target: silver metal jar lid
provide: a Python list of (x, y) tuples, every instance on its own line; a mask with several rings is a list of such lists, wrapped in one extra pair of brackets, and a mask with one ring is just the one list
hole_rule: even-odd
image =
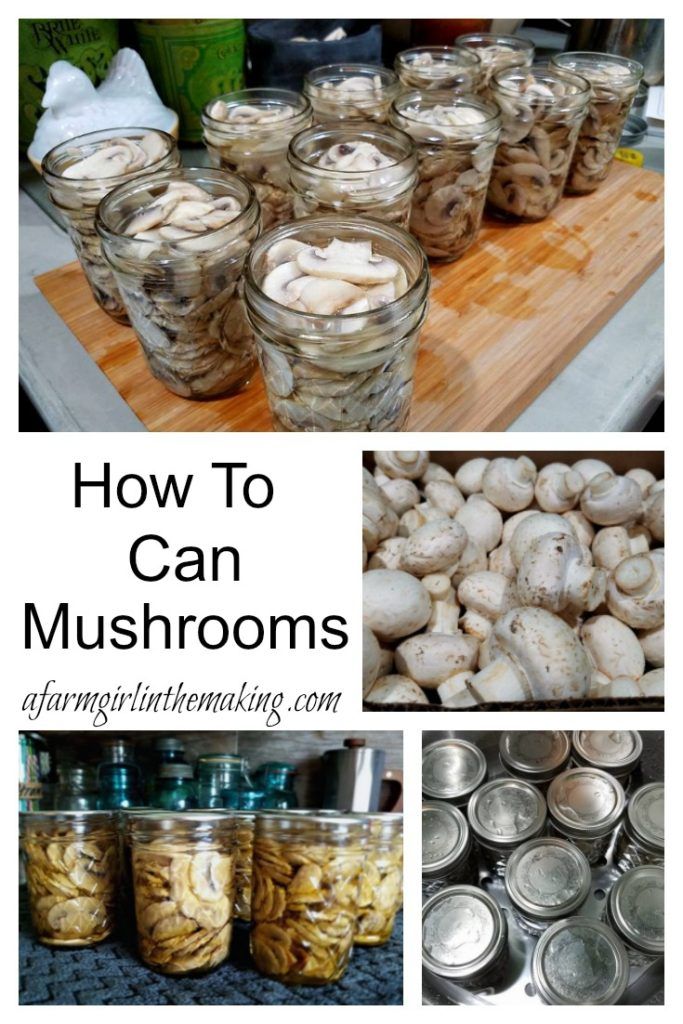
[(641, 735), (637, 731), (584, 730), (573, 732), (572, 743), (576, 761), (581, 765), (596, 767), (617, 776), (627, 774), (635, 768), (641, 758), (643, 746)]
[(440, 876), (459, 861), (468, 848), (470, 840), (469, 826), (463, 814), (455, 807), (447, 803), (436, 801), (429, 801), (422, 804), (422, 875), (433, 876)]
[(484, 843), (503, 848), (515, 846), (537, 835), (543, 829), (546, 818), (546, 804), (543, 795), (530, 783), (512, 778), (499, 778), (486, 783), (473, 793), (468, 804), (468, 819), (475, 837)]
[(504, 768), (513, 774), (521, 776), (531, 782), (543, 782), (548, 781), (567, 765), (571, 751), (571, 745), (567, 733), (559, 731), (530, 730), (532, 731), (508, 731), (501, 734), (499, 745), (500, 760)]
[(566, 771), (555, 777), (548, 788), (547, 801), (549, 814), (562, 833), (577, 838), (595, 838), (609, 833), (620, 821), (626, 801), (624, 790), (619, 781), (607, 772), (589, 767), (578, 767)]
[(627, 817), (629, 829), (634, 839), (658, 852), (664, 852), (664, 783), (657, 782), (645, 785), (636, 790), (627, 806)]
[(438, 799), (451, 799), (464, 803), (473, 791), (486, 779), (487, 765), (485, 757), (481, 750), (472, 743), (458, 738), (448, 738), (432, 743), (423, 749), (422, 764), (422, 790), (426, 796)]
[(540, 996), (550, 1005), (612, 1005), (618, 1002), (627, 987), (629, 975), (629, 963), (623, 944), (616, 934), (605, 923), (586, 917), (575, 917), (557, 922), (549, 927), (539, 940), (535, 948), (532, 960), (532, 975), (534, 984)]
[(590, 892), (592, 878), (589, 863), (582, 851), (566, 840), (552, 837), (540, 837), (528, 841), (515, 850), (508, 861), (505, 874), (505, 887), (511, 901), (522, 913), (540, 920), (555, 920), (573, 913), (584, 903)]
[(608, 912), (610, 924), (626, 944), (642, 952), (656, 955), (664, 953), (664, 870), (661, 866), (643, 865), (630, 870), (621, 876), (610, 892), (608, 903)]
[(425, 967), (436, 974), (462, 982), (474, 979), (497, 961), (507, 944), (507, 924), (500, 907), (488, 894), (475, 886), (457, 885), (442, 890), (425, 903), (422, 913), (422, 960)]

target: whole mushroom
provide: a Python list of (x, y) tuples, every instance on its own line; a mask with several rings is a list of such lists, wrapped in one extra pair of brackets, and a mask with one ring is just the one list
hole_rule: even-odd
[(488, 458), (479, 457), (467, 461), (460, 466), (455, 475), (455, 482), (463, 494), (468, 496), (482, 491), (484, 473), (488, 466), (490, 461)]
[(586, 487), (581, 496), (581, 511), (595, 524), (606, 526), (624, 524), (636, 519), (640, 514), (642, 506), (642, 497), (639, 485), (633, 479), (605, 472), (594, 477)]
[(524, 455), (516, 459), (502, 457), (491, 460), (484, 472), (482, 482), (482, 490), (488, 501), (501, 511), (510, 512), (520, 511), (530, 505), (534, 498), (534, 488), (537, 472), (534, 463)]
[(424, 689), (435, 689), (442, 683), (457, 673), (472, 670), (476, 663), (479, 645), (475, 638), (460, 632), (455, 635), (432, 633), (410, 637), (397, 647), (395, 655), (395, 664), (399, 673), (410, 678)]
[(431, 615), (432, 607), (429, 594), (419, 580), (407, 572), (378, 569), (364, 573), (363, 601), (363, 621), (380, 640), (393, 640), (411, 635), (426, 625)]
[(663, 549), (656, 549), (646, 554), (637, 555), (624, 559), (615, 569), (608, 579), (606, 600), (608, 608), (613, 615), (634, 629), (653, 629), (662, 625), (664, 620), (664, 558)]
[(463, 631), (483, 642), (490, 634), (494, 622), (503, 614), (519, 604), (516, 584), (503, 574), (486, 570), (469, 575), (459, 585), (457, 595), (459, 600), (466, 610), (461, 622)]
[(411, 480), (415, 480), (422, 476), (429, 464), (429, 453), (422, 451), (375, 451), (374, 455), (376, 464), (389, 478), (403, 478)]
[(499, 509), (482, 494), (478, 493), (471, 495), (455, 515), (455, 520), (465, 528), (470, 539), (476, 543), (487, 552), (498, 546), (502, 535), (503, 521)]
[(627, 678), (638, 682), (645, 670), (645, 657), (637, 636), (626, 624), (610, 615), (599, 615), (586, 620), (581, 629), (581, 639), (593, 665), (592, 689), (597, 690), (620, 678)]
[(585, 485), (581, 474), (564, 463), (551, 463), (540, 469), (536, 479), (534, 491), (537, 503), (543, 511), (551, 513), (562, 513), (574, 508), (578, 501)]
[(582, 549), (575, 539), (565, 534), (548, 533), (538, 537), (528, 548), (520, 564), (517, 580), (517, 589), (520, 604), (538, 606), (557, 613), (569, 608), (594, 611), (604, 600), (607, 583), (607, 575), (603, 570), (584, 564)]

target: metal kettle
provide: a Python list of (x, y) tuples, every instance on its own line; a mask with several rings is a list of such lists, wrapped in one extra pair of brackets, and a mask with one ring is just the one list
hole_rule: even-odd
[(384, 750), (366, 746), (366, 740), (359, 738), (346, 738), (344, 742), (344, 748), (326, 751), (323, 755), (324, 773), (324, 794), (321, 807), (350, 811), (378, 811), (380, 804), (380, 793), (383, 780), (389, 776), (394, 779), (397, 773), (384, 773), (386, 755)]

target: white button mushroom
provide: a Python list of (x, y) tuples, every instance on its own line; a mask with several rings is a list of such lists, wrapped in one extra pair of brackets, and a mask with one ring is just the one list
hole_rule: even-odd
[(635, 629), (652, 629), (664, 624), (664, 556), (663, 549), (656, 549), (646, 554), (633, 556), (623, 560), (609, 576), (606, 599), (608, 608), (613, 615)]
[(510, 544), (502, 544), (490, 553), (488, 566), (491, 571), (500, 573), (513, 580), (516, 579), (517, 569), (512, 558)]
[(581, 629), (581, 639), (594, 667), (593, 688), (599, 685), (604, 685), (618, 678), (626, 678), (638, 681), (645, 671), (645, 656), (635, 633), (624, 623), (610, 615), (597, 615), (586, 620)]
[(656, 481), (656, 476), (649, 470), (642, 468), (633, 468), (628, 470), (625, 474), (628, 478), (632, 479), (639, 485), (643, 497), (646, 497), (651, 487)]
[(402, 537), (392, 537), (380, 542), (369, 560), (368, 565), (369, 569), (386, 569), (397, 570), (402, 568), (401, 563), (404, 549), (406, 542), (406, 538)]
[(459, 630), (459, 622), (460, 608), (456, 601), (455, 591), (447, 574), (430, 574), (422, 578), (422, 584), (429, 593), (432, 603), (432, 612), (425, 631), (444, 634), (457, 634)]
[(594, 527), (583, 513), (576, 509), (572, 509), (563, 513), (563, 517), (572, 527), (580, 543), (587, 548), (591, 547), (595, 533)]
[(366, 696), (374, 683), (379, 673), (381, 662), (381, 648), (376, 638), (370, 629), (364, 625), (363, 630), (363, 695)]
[(494, 622), (503, 614), (519, 604), (516, 586), (514, 582), (502, 574), (490, 571), (472, 573), (462, 581), (458, 588), (458, 599), (467, 609), (460, 624), (464, 631), (482, 642), (489, 636)]
[(433, 506), (440, 509), (445, 512), (451, 517), (455, 516), (458, 511), (465, 503), (465, 499), (459, 489), (454, 482), (438, 481), (433, 481), (425, 485), (424, 491), (429, 503)]
[(488, 558), (485, 549), (468, 536), (468, 540), (465, 549), (459, 559), (457, 567), (451, 578), (454, 586), (456, 586), (467, 576), (474, 572), (485, 571), (488, 567)]
[(455, 520), (464, 526), (470, 539), (476, 543), (487, 552), (499, 545), (502, 533), (503, 522), (500, 510), (482, 495), (477, 493), (470, 496), (464, 505), (455, 515)]
[(642, 497), (639, 485), (630, 478), (605, 472), (593, 478), (586, 487), (581, 496), (581, 510), (593, 523), (604, 526), (620, 525), (638, 518), (642, 507)]
[(405, 571), (420, 576), (447, 570), (454, 571), (467, 543), (467, 532), (461, 524), (452, 520), (427, 523), (412, 533), (406, 540), (401, 559), (401, 568)]
[(596, 533), (592, 545), (592, 553), (595, 564), (600, 567), (610, 571), (614, 570), (619, 563), (625, 559), (634, 555), (648, 552), (649, 546), (646, 536), (641, 533), (632, 537), (627, 529), (621, 525), (611, 527), (605, 527)]
[(638, 638), (646, 660), (651, 665), (656, 668), (661, 668), (664, 664), (664, 625), (651, 629), (638, 632)]
[(479, 645), (476, 639), (461, 632), (455, 635), (431, 633), (410, 637), (398, 646), (395, 653), (395, 664), (399, 673), (410, 678), (424, 689), (434, 689), (440, 684), (457, 673), (472, 670), (476, 663)]
[(646, 499), (644, 504), (642, 517), (643, 525), (657, 541), (663, 542), (665, 534), (664, 497), (664, 491), (663, 487), (661, 489), (651, 490)]
[(579, 460), (571, 466), (572, 470), (580, 473), (583, 478), (585, 485), (589, 484), (595, 477), (602, 473), (606, 473), (614, 475), (614, 471), (608, 464), (601, 460), (589, 458)]
[(508, 512), (516, 512), (528, 507), (534, 499), (534, 485), (537, 473), (534, 463), (525, 456), (515, 459), (502, 457), (491, 460), (484, 472), (482, 483), (482, 489), (485, 497), (500, 510)]
[(390, 478), (403, 478), (415, 480), (422, 476), (429, 463), (429, 453), (421, 451), (374, 451), (376, 465)]
[(581, 474), (562, 463), (551, 463), (540, 469), (536, 480), (534, 492), (537, 503), (545, 512), (556, 513), (565, 512), (573, 508), (577, 503), (585, 485)]
[(519, 569), (525, 554), (534, 543), (541, 537), (547, 534), (559, 534), (576, 539), (571, 523), (562, 516), (557, 514), (538, 512), (522, 521), (515, 530), (510, 541), (510, 551), (512, 559), (517, 569)]
[(421, 482), (424, 487), (428, 483), (440, 481), (454, 483), (454, 476), (447, 470), (436, 462), (429, 462), (426, 469), (421, 478)]
[(388, 504), (399, 517), (420, 503), (420, 494), (414, 482), (406, 479), (400, 478), (393, 479), (388, 478), (379, 486)]
[(423, 690), (409, 678), (399, 675), (389, 675), (377, 679), (365, 698), (369, 702), (379, 704), (418, 704), (425, 705), (430, 702)]
[(468, 681), (472, 678), (472, 672), (462, 672), (454, 675), (437, 687), (437, 693), (443, 706), (453, 709), (476, 707), (478, 703), (467, 686)]
[(455, 474), (455, 482), (463, 494), (468, 496), (482, 491), (484, 473), (490, 461), (488, 458), (478, 457), (467, 461), (461, 465)]
[(557, 613), (569, 607), (593, 612), (604, 599), (607, 583), (607, 575), (603, 570), (584, 564), (581, 546), (574, 538), (558, 533), (549, 533), (538, 537), (527, 550), (522, 560), (517, 577), (517, 588), (520, 604), (538, 606)]
[(380, 640), (391, 640), (409, 636), (425, 626), (430, 617), (432, 608), (429, 594), (418, 579), (406, 572), (379, 569), (369, 571), (364, 574), (363, 597), (363, 620)]
[(639, 685), (642, 696), (649, 697), (664, 697), (664, 672), (663, 668), (656, 668), (644, 674), (641, 678)]

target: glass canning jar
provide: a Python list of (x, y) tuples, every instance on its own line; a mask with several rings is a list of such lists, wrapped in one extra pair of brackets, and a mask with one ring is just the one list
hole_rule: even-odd
[(247, 759), (235, 754), (215, 754), (200, 755), (197, 760), (198, 796), (200, 807), (213, 809), (224, 808), (241, 809), (241, 793), (253, 791), (253, 785), (249, 776)]
[(604, 923), (588, 917), (574, 917), (557, 922), (547, 929), (536, 945), (532, 960), (532, 975), (533, 983), (542, 1001), (550, 1005), (612, 1005), (618, 1003), (627, 988), (629, 976), (629, 963), (623, 944), (616, 934)]
[(579, 912), (590, 893), (592, 880), (590, 867), (584, 854), (569, 841), (553, 837), (537, 837), (524, 843), (513, 852), (507, 863), (505, 873), (505, 888), (515, 916), (523, 930), (532, 934), (541, 934), (550, 924)]
[(428, 899), (422, 909), (422, 961), (425, 968), (435, 974), (447, 978), (466, 989), (495, 989), (504, 975), (508, 960), (507, 923), (501, 908), (491, 896), (475, 886), (457, 885), (445, 889)]
[(487, 763), (483, 752), (474, 744), (463, 739), (453, 737), (434, 742), (424, 747), (422, 753), (422, 793), (432, 799), (447, 800), (458, 806), (466, 806), (472, 793), (487, 779)]
[(643, 748), (642, 738), (637, 731), (577, 730), (572, 735), (573, 759), (576, 765), (598, 768), (615, 776), (625, 787), (631, 774), (639, 764)]
[(479, 58), (482, 68), (480, 90), (486, 91), (492, 77), (497, 71), (510, 67), (530, 67), (534, 59), (534, 45), (529, 41), (518, 36), (502, 35), (486, 33), (471, 33), (458, 36), (454, 42), (457, 47), (473, 51)]
[(449, 803), (434, 800), (422, 802), (422, 880), (443, 880), (453, 884), (473, 884), (478, 880), (473, 854), (473, 845), (467, 820), (460, 810)]
[(562, 197), (580, 127), (586, 112), (590, 90), (587, 82), (579, 76), (557, 68), (534, 66), (530, 68), (510, 68), (496, 72), (490, 82), (490, 95), (501, 111), (501, 133), (493, 164), (487, 196), (489, 207), (496, 215), (516, 220), (535, 221), (545, 218), (556, 206)]
[(572, 52), (555, 55), (551, 60), (552, 65), (576, 73), (588, 81), (591, 88), (587, 114), (581, 126), (566, 186), (567, 193), (586, 194), (594, 191), (608, 175), (615, 152), (618, 147), (624, 125), (643, 74), (643, 66), (636, 61), (614, 55), (589, 52)]
[(542, 834), (546, 823), (546, 804), (543, 795), (530, 783), (508, 778), (499, 778), (486, 783), (474, 792), (470, 798), (467, 813), (471, 831), (488, 869), (500, 876), (504, 876), (507, 862), (513, 850), (526, 841)]
[(245, 921), (251, 921), (252, 875), (252, 861), (256, 816), (256, 812), (241, 810), (233, 810), (229, 812), (235, 823), (235, 903), (234, 912), (237, 919)]
[(251, 952), (258, 971), (287, 984), (321, 985), (338, 980), (345, 972), (352, 952), (362, 870), (367, 844), (367, 825), (355, 817), (271, 812), (257, 817), (253, 855)]
[(630, 870), (621, 876), (610, 891), (605, 910), (605, 920), (623, 941), (631, 966), (645, 966), (664, 954), (665, 942), (664, 920), (665, 912), (664, 881), (664, 867), (652, 865), (644, 865)]
[(293, 764), (282, 762), (267, 762), (259, 767), (254, 776), (255, 782), (263, 791), (261, 806), (265, 808), (285, 810), (298, 807), (298, 801), (294, 786), (297, 770)]
[(639, 787), (633, 794), (627, 806), (626, 813), (617, 840), (614, 861), (622, 872), (640, 865), (664, 865), (664, 783), (655, 782)]
[[(164, 131), (142, 128), (133, 128), (101, 130), (70, 139), (53, 148), (43, 159), (42, 172), (50, 199), (60, 212), (93, 295), (99, 306), (114, 319), (128, 324), (127, 313), (113, 274), (103, 255), (101, 241), (95, 226), (97, 208), (101, 200), (118, 185), (137, 177), (179, 166), (180, 157), (175, 140)], [(132, 170), (110, 173), (100, 177), (76, 178), (69, 176), (69, 168), (76, 163), (90, 157), (109, 143), (115, 143), (122, 138), (136, 142), (146, 136), (153, 136), (157, 141), (161, 155)], [(112, 169), (123, 166), (112, 159)]]
[(56, 788), (54, 806), (56, 810), (97, 810), (98, 799), (97, 776), (95, 770), (89, 766), (79, 765), (71, 765), (58, 768), (58, 774), (59, 782)]
[[(264, 234), (252, 248), (246, 271), (245, 296), (249, 320), (256, 336), (257, 350), (275, 430), (289, 431), (379, 431), (403, 429), (409, 413), (420, 330), (426, 317), (430, 278), (426, 256), (414, 239), (402, 229), (376, 220), (336, 216), (323, 216), (297, 221)], [(397, 298), (366, 312), (329, 314), (301, 312), (267, 296), (261, 286), (273, 263), (273, 254), (289, 251), (290, 268), (302, 249), (325, 247), (334, 241), (360, 243), (371, 247), (372, 255), (394, 261), (407, 289)]]
[(539, 730), (509, 731), (501, 733), (499, 744), (499, 757), (501, 765), (509, 775), (532, 783), (537, 786), (544, 792), (554, 777), (564, 771), (569, 762), (571, 754), (571, 746), (568, 734), (563, 731)]
[(362, 946), (378, 946), (386, 943), (392, 935), (396, 915), (402, 904), (403, 866), (403, 815), (399, 813), (358, 813), (353, 815), (368, 826), (368, 838), (362, 865), (357, 917), (354, 935), (354, 944)]
[(223, 962), (229, 954), (232, 930), (235, 877), (235, 825), (225, 813), (206, 811), (136, 814), (129, 819), (133, 887), (139, 953), (147, 965), (164, 974), (182, 975), (205, 972)]
[(416, 143), (418, 160), (418, 182), (411, 207), (410, 230), (418, 239), (429, 257), (441, 261), (455, 261), (473, 244), (479, 232), (494, 155), (500, 132), (500, 117), (496, 107), (473, 95), (459, 95), (451, 92), (414, 90), (402, 93), (391, 107), (391, 124), (409, 135)]
[(313, 118), (310, 103), (299, 93), (282, 89), (259, 88), (242, 90), (216, 97), (206, 104), (202, 113), (203, 138), (213, 166), (238, 174), (252, 184), (261, 207), (263, 230), (292, 220), (292, 199), (287, 161), (287, 150), (292, 137), (312, 124)]
[(116, 738), (103, 742), (103, 760), (98, 767), (98, 798), (97, 805), (99, 810), (112, 810), (138, 806), (143, 803), (140, 769), (135, 760), (134, 746), (127, 741)]
[(395, 60), (394, 67), (402, 86), (407, 89), (430, 90), (438, 89), (442, 90), (447, 89), (462, 93), (477, 93), (483, 74), (483, 68), (479, 57), (475, 51), (460, 47), (438, 46), (413, 47), (399, 53)]
[(120, 852), (116, 813), (93, 811), (52, 811), (48, 812), (21, 812), (20, 817), (20, 835), (25, 864), (31, 917), (39, 940), (46, 945), (70, 947), (91, 946), (108, 937), (114, 929), (116, 921), (116, 908), (120, 874)]
[(188, 764), (168, 763), (160, 766), (156, 777), (155, 794), (155, 806), (168, 811), (183, 811), (198, 807), (195, 782), (193, 778), (193, 768)]
[[(291, 141), (288, 154), (291, 187), (294, 193), (294, 217), (298, 219), (321, 213), (354, 214), (373, 217), (407, 228), (412, 197), (417, 178), (417, 159), (414, 145), (409, 136), (388, 126), (365, 122), (351, 124), (317, 125), (298, 134)], [(386, 166), (367, 167), (377, 155), (367, 150), (373, 146), (387, 162)], [(353, 162), (354, 154), (362, 169)]]
[(607, 773), (598, 769), (580, 767), (570, 769), (555, 777), (548, 790), (547, 797), (548, 812), (553, 833), (569, 840), (586, 854), (590, 864), (596, 864), (605, 856), (614, 832), (621, 820), (626, 801), (624, 791), (619, 781)]
[(305, 75), (303, 90), (310, 102), (317, 121), (323, 123), (345, 120), (387, 122), (391, 103), (399, 93), (399, 82), (395, 72), (380, 66), (361, 64), (329, 64), (309, 70)]
[[(206, 398), (237, 391), (249, 381), (255, 364), (252, 334), (245, 319), (242, 298), (242, 272), (247, 252), (259, 233), (259, 205), (249, 183), (225, 171), (202, 168), (183, 168), (133, 181), (112, 191), (99, 207), (97, 224), (105, 256), (113, 271), (132, 324), (152, 372), (170, 391), (187, 398)], [(157, 241), (126, 235), (126, 229), (135, 214), (151, 208), (170, 186), (179, 187), (180, 183), (197, 186), (217, 200), (229, 197), (239, 203), (241, 212), (225, 226), (187, 237)]]

